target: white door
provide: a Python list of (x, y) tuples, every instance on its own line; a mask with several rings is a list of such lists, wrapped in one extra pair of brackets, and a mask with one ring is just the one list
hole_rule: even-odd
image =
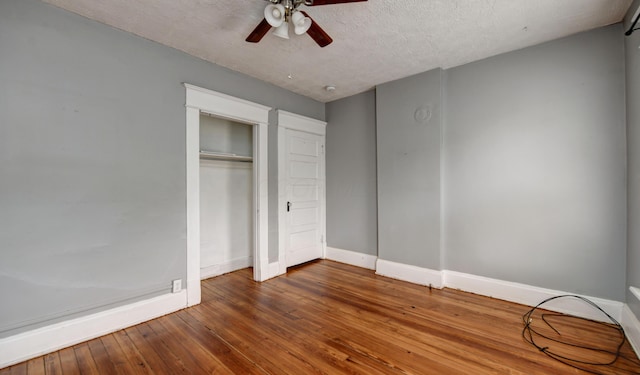
[(285, 235), (286, 263), (287, 267), (292, 266), (323, 257), (323, 238), (324, 224), (322, 220), (324, 216), (322, 203), (324, 194), (324, 136), (286, 129), (286, 158), (285, 162), (286, 174), (286, 221)]

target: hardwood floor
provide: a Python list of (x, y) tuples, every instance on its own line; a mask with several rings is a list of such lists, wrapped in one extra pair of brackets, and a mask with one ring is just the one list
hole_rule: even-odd
[[(587, 374), (549, 358), (522, 339), (522, 316), (529, 307), (449, 289), (436, 290), (378, 276), (371, 271), (329, 261), (316, 261), (290, 270), (288, 274), (263, 283), (253, 283), (249, 269), (202, 281), (203, 304), (1, 370), (0, 375), (18, 374), (256, 374)], [(606, 327), (572, 319), (556, 323), (578, 343), (609, 346), (611, 333)], [(589, 370), (603, 374), (640, 374), (640, 362), (626, 341), (622, 349), (623, 357), (610, 366), (590, 366)], [(567, 355), (585, 356), (579, 347)]]

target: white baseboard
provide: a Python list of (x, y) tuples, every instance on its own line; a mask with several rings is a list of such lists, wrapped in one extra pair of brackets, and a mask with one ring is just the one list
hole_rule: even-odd
[[(531, 306), (535, 306), (548, 298), (562, 295), (575, 294), (517, 283), (488, 278), (480, 276), (445, 270), (440, 271), (377, 259), (376, 274), (421, 285), (430, 285), (437, 288), (446, 287)], [(600, 321), (610, 321), (607, 317), (592, 306), (577, 298), (571, 299), (563, 298), (546, 303), (542, 308)], [(622, 302), (587, 296), (582, 296), (595, 303), (616, 320), (621, 321), (624, 306)]]
[(51, 325), (5, 338), (0, 339), (0, 369), (5, 367), (98, 337), (177, 311), (186, 307), (187, 303), (187, 292), (183, 289), (180, 293), (167, 294), (101, 312)]
[[(452, 271), (444, 271), (445, 287), (457, 289), (486, 296), (531, 306), (535, 306), (546, 299), (552, 297), (561, 295), (576, 294), (517, 283), (494, 279)], [(609, 322), (609, 319), (590, 305), (579, 299), (569, 299), (563, 298), (544, 304), (542, 308), (595, 320)], [(620, 302), (587, 296), (582, 296), (595, 303), (615, 319), (620, 321), (624, 304)]]
[(636, 354), (640, 353), (640, 322), (630, 308), (625, 303), (622, 313), (622, 318), (621, 323), (625, 331), (626, 336), (630, 343)]
[(377, 256), (336, 248), (326, 246), (326, 259), (327, 259), (355, 266), (367, 269), (376, 270), (376, 264)]
[(396, 279), (421, 285), (430, 286), (430, 285), (436, 288), (441, 288), (444, 286), (443, 281), (443, 275), (442, 271), (438, 271), (425, 268), (378, 259), (376, 263), (376, 274)]
[(217, 276), (253, 266), (252, 256), (233, 259), (219, 264), (210, 265), (212, 266), (202, 267), (200, 271), (200, 276), (201, 280)]

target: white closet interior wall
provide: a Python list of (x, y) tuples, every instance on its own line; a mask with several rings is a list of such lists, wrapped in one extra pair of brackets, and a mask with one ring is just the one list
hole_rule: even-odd
[[(200, 164), (200, 208), (201, 242), (201, 278), (206, 278), (252, 266), (252, 262), (254, 230), (252, 217), (253, 193), (253, 163), (234, 160), (232, 158), (213, 160), (201, 157)], [(200, 118), (200, 151), (241, 156), (252, 156), (253, 144), (253, 126), (202, 114)]]

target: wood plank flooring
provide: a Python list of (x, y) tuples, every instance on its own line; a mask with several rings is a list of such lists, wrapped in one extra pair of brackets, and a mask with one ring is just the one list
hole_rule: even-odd
[[(529, 307), (449, 289), (436, 290), (378, 276), (371, 271), (329, 261), (316, 261), (290, 270), (288, 274), (263, 283), (252, 282), (250, 268), (202, 281), (202, 304), (1, 370), (0, 375), (35, 374), (360, 374), (588, 374), (551, 359), (522, 339), (522, 316)], [(562, 329), (573, 333), (571, 337), (581, 343), (604, 345), (614, 341), (608, 328), (566, 318)], [(612, 365), (587, 367), (593, 374), (640, 374), (640, 362), (626, 341), (621, 351), (623, 356)], [(581, 356), (580, 348), (567, 354)]]

